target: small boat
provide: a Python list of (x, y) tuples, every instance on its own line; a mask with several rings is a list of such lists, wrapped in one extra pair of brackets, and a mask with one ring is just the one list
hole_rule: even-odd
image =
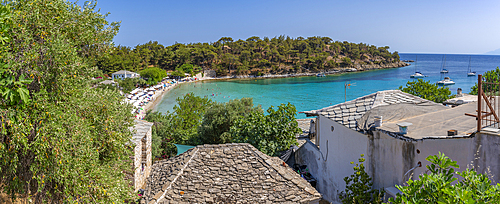
[(426, 76), (422, 74), (423, 73), (417, 71), (417, 58), (415, 61), (415, 73), (410, 76), (410, 78), (422, 78), (426, 77)]
[(415, 72), (414, 74), (409, 77), (412, 78), (423, 78), (426, 76), (424, 75), (420, 72)]
[(443, 69), (439, 72), (442, 73), (447, 73), (450, 72), (446, 69)]
[(442, 80), (435, 83), (438, 85), (443, 85), (441, 86), (452, 85), (456, 83), (454, 82), (448, 77), (444, 77), (444, 80)]
[(325, 77), (325, 74), (323, 73), (319, 73), (315, 76), (320, 77)]
[(471, 70), (471, 65), (470, 67), (471, 63), (471, 58), (470, 56), (468, 68), (468, 72), (467, 76), (476, 76), (476, 72)]

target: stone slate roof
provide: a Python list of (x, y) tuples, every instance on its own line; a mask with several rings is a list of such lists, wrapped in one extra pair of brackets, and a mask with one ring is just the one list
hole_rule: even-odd
[(125, 70), (122, 70), (112, 73), (112, 75), (123, 74), (137, 74), (137, 73), (130, 71)]
[(356, 120), (360, 118), (368, 111), (375, 107), (380, 106), (405, 103), (412, 104), (426, 102), (432, 102), (425, 99), (403, 92), (399, 90), (387, 90), (385, 91), (381, 91), (368, 95), (343, 103), (317, 110), (307, 111), (303, 112), (308, 116), (318, 115), (322, 115), (327, 117), (349, 128), (357, 131), (359, 130), (358, 125)]
[(283, 166), (283, 161), (276, 157), (270, 157), (264, 154), (251, 145), (245, 143), (239, 144), (205, 145), (200, 145), (168, 160), (161, 160), (153, 165), (151, 174), (147, 181), (144, 198), (140, 203), (234, 203), (304, 203), (317, 202), (321, 199), (321, 195), (305, 180), (288, 166)]

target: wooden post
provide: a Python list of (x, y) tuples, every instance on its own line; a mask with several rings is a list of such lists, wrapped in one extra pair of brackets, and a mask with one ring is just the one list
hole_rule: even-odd
[(482, 109), (481, 105), (482, 91), (482, 76), (480, 73), (478, 76), (478, 94), (477, 92), (478, 96), (478, 101), (477, 110), (478, 108), (477, 115), (477, 132), (479, 132), (481, 131), (481, 127), (482, 125), (481, 121), (482, 115), (481, 117)]

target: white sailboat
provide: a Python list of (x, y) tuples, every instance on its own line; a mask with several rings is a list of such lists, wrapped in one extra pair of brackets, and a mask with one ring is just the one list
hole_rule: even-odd
[[(448, 85), (452, 85), (456, 83), (453, 81), (448, 77), (444, 77), (444, 79), (437, 82), (435, 83), (438, 85), (446, 86)], [(445, 69), (444, 69), (446, 61), (446, 56), (444, 56), (444, 58), (441, 72), (442, 74), (442, 76), (447, 73), (449, 72)]]
[(450, 72), (446, 69), (445, 70), (446, 56), (444, 56), (443, 64), (442, 66), (442, 70), (439, 72), (443, 74)]
[(470, 56), (468, 68), (468, 72), (467, 76), (469, 77), (472, 76), (476, 76), (476, 72), (471, 70), (471, 56)]
[(415, 65), (415, 73), (410, 76), (410, 78), (422, 78), (426, 77), (426, 76), (422, 74), (423, 73), (417, 71), (417, 58), (416, 56)]
[(456, 83), (453, 81), (448, 77), (444, 77), (444, 80), (442, 80), (435, 83), (438, 85), (446, 86), (448, 85), (452, 85)]

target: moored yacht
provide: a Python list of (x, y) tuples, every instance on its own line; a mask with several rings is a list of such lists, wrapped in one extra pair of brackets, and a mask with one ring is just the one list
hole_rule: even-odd
[(422, 78), (426, 77), (426, 76), (422, 74), (423, 73), (417, 71), (417, 58), (416, 56), (415, 65), (415, 73), (410, 76), (410, 78)]
[(445, 74), (449, 72), (447, 71), (449, 70), (445, 69), (446, 59), (446, 55), (443, 56), (442, 68), (440, 72), (440, 73)]
[(416, 72), (409, 77), (411, 78), (423, 78), (426, 76), (424, 75), (420, 72)]
[(468, 72), (467, 76), (475, 76), (476, 74), (476, 72), (471, 70), (471, 58), (470, 56), (468, 68)]
[(456, 83), (454, 82), (448, 77), (444, 77), (444, 79), (435, 83), (438, 85), (443, 85), (441, 86), (452, 85)]

